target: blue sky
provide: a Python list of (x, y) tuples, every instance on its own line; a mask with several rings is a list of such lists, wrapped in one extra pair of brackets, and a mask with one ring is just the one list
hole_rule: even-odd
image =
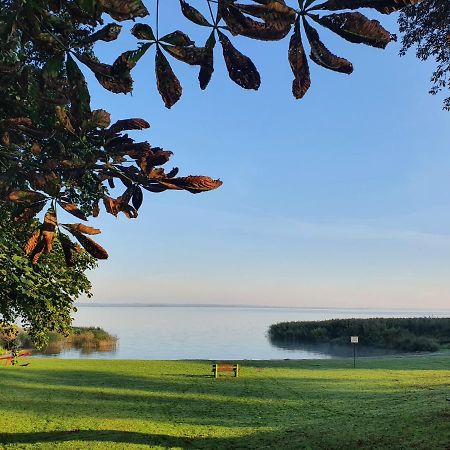
[[(260, 91), (244, 91), (228, 79), (219, 47), (215, 51), (215, 74), (205, 93), (198, 88), (197, 68), (170, 61), (183, 85), (183, 97), (170, 111), (165, 108), (157, 92), (154, 71), (154, 48), (149, 51), (134, 70), (134, 95), (114, 95), (102, 89), (89, 73), (93, 107), (109, 109), (114, 119), (142, 116), (152, 124), (150, 129), (134, 134), (141, 139), (175, 152), (167, 167), (180, 166), (180, 175), (203, 174), (224, 180), (221, 189), (200, 195), (171, 191), (159, 194), (147, 193), (137, 221), (105, 215), (91, 222), (104, 230), (98, 240), (108, 249), (111, 258), (90, 274), (96, 302), (205, 303), (331, 307), (448, 308), (450, 303), (450, 139), (449, 126), (450, 114), (442, 111), (441, 98), (427, 94), (433, 65), (416, 60), (413, 54), (399, 58), (399, 43), (393, 43), (385, 50), (349, 43), (319, 28), (321, 37), (331, 51), (352, 60), (355, 70), (350, 76), (329, 71), (310, 62), (312, 87), (302, 101), (295, 101), (290, 93), (292, 76), (287, 59), (288, 38), (278, 43), (265, 43), (234, 37), (235, 46), (253, 59), (262, 76)], [(178, 28), (188, 33), (201, 46), (209, 30), (190, 25), (178, 11), (178, 1), (162, 2), (160, 35)], [(136, 48), (136, 39), (129, 37), (126, 26), (119, 41), (97, 46), (102, 60), (111, 63), (120, 51)], [(395, 15), (383, 16), (367, 10), (369, 17), (379, 19), (392, 33), (397, 31)], [(152, 16), (141, 21), (154, 25), (153, 2), (147, 2)]]

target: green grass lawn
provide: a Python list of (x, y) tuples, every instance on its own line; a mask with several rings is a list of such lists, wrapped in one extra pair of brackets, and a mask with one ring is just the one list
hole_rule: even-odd
[(450, 401), (450, 354), (437, 356), (358, 360), (358, 369), (352, 369), (352, 360), (255, 362), (242, 362), (240, 378), (224, 377), (216, 380), (210, 376), (211, 363), (196, 361), (115, 361), (32, 359), (29, 367), (0, 367), (0, 448), (10, 449), (23, 448), (117, 449), (172, 448), (331, 449), (450, 449)]

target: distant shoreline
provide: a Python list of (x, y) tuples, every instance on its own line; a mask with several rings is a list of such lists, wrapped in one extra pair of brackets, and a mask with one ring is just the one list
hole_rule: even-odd
[(434, 313), (442, 314), (447, 313), (450, 315), (450, 309), (438, 309), (396, 308), (364, 308), (342, 307), (320, 307), (271, 305), (273, 306), (259, 305), (221, 304), (188, 304), (184, 303), (176, 304), (154, 303), (97, 303), (76, 303), (74, 307), (136, 307), (159, 308), (219, 308), (252, 309), (284, 309), (326, 311), (329, 310), (357, 312), (360, 311), (391, 312), (397, 312), (401, 313), (410, 312), (414, 312), (427, 314)]

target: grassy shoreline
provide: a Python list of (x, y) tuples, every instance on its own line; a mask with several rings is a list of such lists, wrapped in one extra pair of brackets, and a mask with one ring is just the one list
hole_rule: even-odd
[(445, 401), (450, 395), (450, 354), (416, 357), (361, 358), (355, 370), (350, 359), (321, 360), (242, 361), (240, 378), (210, 378), (211, 361), (173, 361), (32, 359), (29, 367), (0, 367), (0, 449), (104, 449), (179, 448), (183, 449), (272, 448), (301, 449), (447, 449), (450, 441), (450, 402)]

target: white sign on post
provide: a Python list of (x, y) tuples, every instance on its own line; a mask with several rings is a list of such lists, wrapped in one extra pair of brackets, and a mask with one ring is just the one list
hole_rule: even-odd
[(351, 343), (356, 344), (357, 344), (359, 340), (358, 336), (351, 336)]

